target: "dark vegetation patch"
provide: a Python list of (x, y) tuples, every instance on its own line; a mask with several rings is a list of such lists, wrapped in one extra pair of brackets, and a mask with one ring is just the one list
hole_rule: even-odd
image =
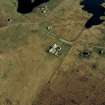
[(105, 49), (100, 47), (94, 47), (94, 51), (99, 55), (103, 57), (105, 57)]
[(86, 50), (79, 52), (79, 57), (82, 58), (90, 58), (91, 56), (91, 52), (87, 50)]

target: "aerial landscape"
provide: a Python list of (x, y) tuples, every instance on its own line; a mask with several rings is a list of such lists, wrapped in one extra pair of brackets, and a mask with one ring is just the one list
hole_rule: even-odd
[(105, 105), (105, 0), (0, 0), (0, 105)]

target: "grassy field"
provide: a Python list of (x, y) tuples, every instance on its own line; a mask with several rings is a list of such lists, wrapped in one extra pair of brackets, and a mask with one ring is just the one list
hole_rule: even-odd
[[(79, 4), (81, 0), (52, 0), (46, 4), (44, 4), (35, 9), (30, 13), (25, 15), (17, 13), (16, 8), (17, 5), (15, 0), (1, 0), (0, 3), (0, 105), (104, 105), (105, 103), (105, 52), (104, 45), (105, 47), (104, 38), (104, 29), (105, 25), (103, 24), (93, 27), (90, 29), (85, 29), (84, 26), (85, 23), (90, 16), (90, 15), (81, 9)], [(62, 54), (58, 57), (47, 53), (47, 49), (54, 43), (59, 44), (62, 48)], [(80, 58), (80, 52), (84, 52), (82, 51), (87, 50), (91, 51), (91, 54), (89, 58)], [(41, 13), (41, 8), (47, 5), (48, 11), (46, 15)], [(104, 51), (100, 54), (99, 52), (100, 50)]]

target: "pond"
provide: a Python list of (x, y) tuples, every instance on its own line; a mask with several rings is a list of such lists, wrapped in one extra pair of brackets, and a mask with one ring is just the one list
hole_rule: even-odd
[(49, 1), (50, 0), (17, 0), (18, 4), (17, 12), (18, 10), (18, 12), (23, 14), (32, 12), (33, 9), (41, 4)]
[(105, 10), (104, 6), (103, 8), (101, 4), (105, 2), (105, 0), (82, 0), (80, 4), (81, 6), (82, 4), (82, 9), (86, 11), (87, 11), (87, 12), (92, 14), (92, 17), (86, 22), (85, 26), (86, 28), (90, 28), (95, 25), (98, 25), (105, 21), (105, 20), (99, 18), (102, 16), (105, 16)]

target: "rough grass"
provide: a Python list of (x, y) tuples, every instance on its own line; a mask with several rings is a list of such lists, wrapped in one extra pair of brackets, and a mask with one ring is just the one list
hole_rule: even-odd
[(50, 0), (48, 3), (48, 8), (51, 10), (57, 7), (62, 1), (63, 0)]
[(16, 59), (14, 59), (11, 55), (10, 57), (6, 56), (3, 56), (2, 54), (2, 59), (0, 59), (0, 79), (5, 80), (7, 80), (9, 75), (13, 72), (15, 71), (18, 66), (17, 61), (16, 63)]
[[(17, 48), (22, 45), (25, 44), (28, 36), (32, 36), (31, 35), (29, 28), (28, 29), (27, 25), (25, 26), (21, 24), (19, 25), (14, 26), (16, 25), (14, 25), (9, 27), (8, 25), (8, 28), (5, 30), (1, 30), (0, 33), (0, 49), (1, 51), (11, 49)], [(30, 26), (31, 28), (31, 25)]]

